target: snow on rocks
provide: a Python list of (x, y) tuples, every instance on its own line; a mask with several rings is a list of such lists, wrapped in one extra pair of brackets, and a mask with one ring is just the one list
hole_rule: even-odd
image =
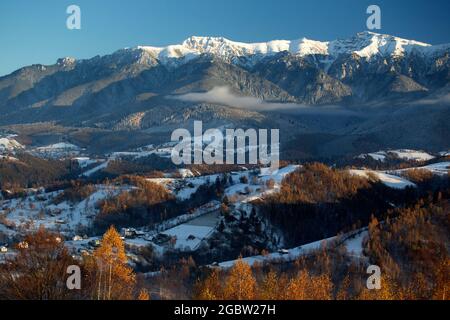
[(24, 149), (24, 146), (18, 142), (14, 139), (14, 136), (9, 136), (5, 137), (0, 137), (0, 152), (3, 152), (12, 151)]
[(193, 177), (195, 176), (193, 172), (191, 170), (187, 169), (179, 169), (178, 171), (181, 177), (184, 178)]

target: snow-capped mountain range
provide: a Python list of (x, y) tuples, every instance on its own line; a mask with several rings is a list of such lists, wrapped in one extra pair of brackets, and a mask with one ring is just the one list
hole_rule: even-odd
[(244, 61), (248, 64), (255, 64), (265, 57), (272, 56), (281, 52), (288, 52), (293, 55), (301, 57), (313, 55), (331, 56), (330, 62), (343, 55), (355, 54), (362, 58), (370, 59), (376, 56), (387, 57), (399, 57), (414, 53), (420, 55), (432, 57), (450, 48), (450, 44), (438, 45), (432, 45), (412, 40), (408, 40), (393, 36), (365, 31), (357, 34), (350, 38), (324, 42), (304, 38), (296, 40), (276, 40), (259, 43), (245, 43), (232, 41), (223, 37), (205, 37), (191, 36), (180, 44), (163, 47), (143, 46), (138, 46), (134, 48), (127, 48), (116, 52), (143, 52), (165, 64), (176, 62), (186, 62), (201, 55), (207, 54), (215, 56), (227, 61), (241, 63), (243, 58), (252, 58)]
[[(437, 115), (429, 111), (421, 116), (427, 129), (448, 118), (447, 107), (450, 103), (450, 45), (433, 45), (364, 31), (346, 39), (323, 42), (305, 39), (289, 41), (281, 40), (250, 44), (232, 41), (221, 37), (191, 37), (179, 44), (165, 47), (140, 46), (122, 49), (108, 55), (79, 60), (68, 57), (60, 59), (53, 65), (30, 65), (0, 78), (0, 126), (5, 125), (51, 122), (65, 126), (90, 127), (112, 130), (144, 130), (157, 127), (177, 126), (192, 120), (202, 120), (218, 126), (233, 124), (279, 126), (271, 123), (275, 119), (265, 113), (268, 105), (273, 112), (288, 102), (291, 108), (322, 105), (364, 108), (368, 106), (414, 106), (421, 103), (445, 105)], [(289, 119), (293, 130), (317, 131), (337, 127), (336, 122), (323, 124), (319, 121), (313, 124), (314, 128), (295, 124)], [(351, 132), (365, 132), (378, 129), (387, 122), (379, 120), (363, 128), (360, 124)], [(445, 136), (449, 125), (443, 125), (438, 137)], [(404, 123), (418, 115), (410, 113)], [(415, 147), (406, 144), (392, 147)]]
[[(188, 127), (196, 120), (202, 120), (205, 127), (241, 127), (281, 128), (285, 140), (302, 134), (301, 143), (306, 139), (316, 148), (303, 151), (328, 156), (336, 153), (354, 151), (359, 154), (378, 149), (448, 149), (450, 113), (450, 45), (434, 45), (363, 31), (347, 39), (324, 42), (305, 39), (291, 41), (279, 40), (262, 43), (247, 44), (218, 37), (191, 37), (180, 44), (160, 48), (147, 46), (121, 49), (111, 54), (80, 60), (68, 57), (60, 59), (53, 65), (35, 65), (27, 66), (0, 78), (0, 126), (21, 127), (55, 124), (61, 127), (86, 129), (90, 137), (77, 144), (87, 148), (111, 150), (118, 147), (117, 139), (122, 138), (121, 147), (154, 143), (152, 132), (171, 132), (173, 128)], [(322, 113), (323, 107), (333, 105), (330, 113)], [(304, 110), (318, 110), (310, 114), (303, 117)], [(288, 105), (289, 112), (282, 111)]]

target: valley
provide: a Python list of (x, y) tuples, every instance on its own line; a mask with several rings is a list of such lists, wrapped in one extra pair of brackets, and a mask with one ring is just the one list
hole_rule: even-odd
[[(220, 37), (190, 37), (180, 44), (163, 47), (139, 46), (88, 59), (62, 58), (52, 65), (30, 65), (0, 78), (0, 297), (14, 298), (15, 270), (35, 269), (35, 259), (60, 271), (70, 264), (80, 266), (87, 287), (78, 292), (54, 292), (57, 298), (89, 299), (107, 293), (95, 287), (104, 280), (105, 264), (114, 272), (113, 299), (133, 299), (139, 296), (154, 299), (288, 299), (437, 299), (448, 292), (450, 168), (450, 48), (448, 44), (435, 45), (372, 32), (363, 32), (344, 39), (321, 41), (307, 39), (244, 43)], [(385, 286), (382, 291), (365, 290), (367, 268), (374, 265), (382, 267)], [(227, 134), (239, 128), (250, 133), (237, 148), (225, 145)], [(276, 166), (250, 155), (270, 151), (276, 154)], [(234, 289), (245, 280), (251, 289), (244, 295)], [(180, 151), (179, 138), (189, 137), (186, 148)], [(187, 161), (174, 161), (174, 150), (179, 152)], [(209, 162), (213, 154), (228, 163)], [(221, 147), (212, 151), (208, 147), (212, 140)]]
[[(105, 225), (113, 224), (121, 231), (131, 264), (145, 274), (153, 274), (163, 265), (170, 268), (174, 256), (191, 255), (206, 265), (216, 265), (229, 268), (239, 253), (248, 252), (245, 261), (293, 261), (313, 249), (318, 249), (324, 241), (334, 243), (340, 239), (356, 237), (359, 241), (348, 246), (361, 255), (364, 237), (358, 235), (368, 229), (351, 230), (351, 224), (343, 228), (348, 231), (344, 236), (322, 231), (304, 240), (293, 240), (265, 214), (260, 204), (281, 192), (284, 178), (301, 169), (303, 165), (284, 163), (282, 168), (272, 174), (267, 168), (238, 166), (219, 167), (214, 175), (194, 166), (181, 168), (171, 165), (164, 168), (165, 159), (169, 158), (174, 144), (169, 142), (158, 146), (148, 145), (129, 152), (115, 152), (97, 157), (88, 154), (86, 150), (69, 143), (60, 143), (42, 147), (25, 147), (15, 140), (17, 136), (9, 135), (2, 138), (2, 156), (0, 168), (2, 175), (2, 194), (0, 238), (9, 255), (15, 252), (14, 248), (27, 233), (35, 231), (42, 227), (60, 234), (65, 238), (66, 244), (74, 256), (90, 255), (100, 242), (104, 226), (99, 221), (105, 214), (109, 200), (112, 206), (122, 196), (129, 209), (110, 209), (109, 215), (121, 215), (128, 214), (133, 216), (131, 225), (117, 217)], [(426, 171), (432, 176), (443, 177), (448, 175), (450, 162), (447, 157), (448, 152), (432, 153), (405, 149), (373, 152), (354, 157), (353, 163), (340, 164), (341, 170), (347, 170), (349, 176), (359, 177), (406, 195), (419, 186), (408, 178), (407, 173), (415, 170)], [(42, 183), (29, 177), (20, 187), (18, 179), (5, 180), (8, 164), (17, 167), (26, 153), (43, 161), (69, 162), (67, 172), (50, 183)], [(154, 191), (166, 193), (160, 200), (137, 200), (140, 194)], [(238, 244), (226, 239), (228, 235), (236, 237), (242, 228), (247, 229), (244, 242)], [(147, 206), (158, 208), (162, 200), (164, 212), (151, 210), (143, 216), (138, 212)], [(401, 195), (398, 205), (385, 198), (391, 208), (405, 205)], [(152, 253), (152, 263), (148, 263), (148, 249)], [(340, 246), (346, 246), (348, 241), (339, 240)], [(262, 251), (267, 252), (264, 256), (258, 255)], [(125, 164), (126, 172), (120, 169)], [(377, 170), (375, 164), (382, 168)]]

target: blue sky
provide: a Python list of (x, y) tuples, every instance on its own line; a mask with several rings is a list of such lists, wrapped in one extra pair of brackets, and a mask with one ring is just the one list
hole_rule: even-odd
[[(0, 75), (9, 73), (23, 66), (35, 63), (52, 64), (60, 57), (69, 56), (84, 58), (110, 53), (120, 48), (141, 45), (152, 45), (159, 46), (177, 43), (192, 35), (222, 36), (238, 41), (251, 42), (278, 39), (294, 39), (305, 37), (317, 40), (330, 40), (347, 37), (366, 29), (366, 7), (371, 4), (378, 4), (382, 10), (382, 29), (378, 32), (390, 34), (434, 44), (443, 43), (450, 43), (450, 20), (448, 16), (450, 9), (450, 0), (388, 0), (384, 1), (366, 0), (185, 0), (42, 0), (23, 0), (5, 1), (1, 0), (0, 7)], [(82, 20), (82, 30), (67, 30), (66, 25), (66, 9), (71, 3), (81, 6)]]

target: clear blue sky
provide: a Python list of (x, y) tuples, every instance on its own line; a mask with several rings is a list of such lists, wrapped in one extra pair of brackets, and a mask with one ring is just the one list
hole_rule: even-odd
[[(251, 42), (278, 39), (295, 39), (303, 37), (319, 40), (331, 40), (337, 38), (344, 38), (366, 29), (366, 9), (369, 4), (379, 4), (382, 10), (382, 32), (434, 44), (443, 43), (450, 43), (450, 0), (444, 0), (259, 0), (50, 0), (0, 0), (0, 75), (7, 74), (20, 67), (35, 63), (52, 64), (60, 57), (69, 56), (84, 58), (110, 53), (120, 48), (141, 45), (153, 45), (157, 46), (178, 43), (192, 35), (224, 36), (237, 41)], [(82, 30), (67, 30), (66, 25), (66, 7), (71, 4), (80, 5), (82, 13)]]

